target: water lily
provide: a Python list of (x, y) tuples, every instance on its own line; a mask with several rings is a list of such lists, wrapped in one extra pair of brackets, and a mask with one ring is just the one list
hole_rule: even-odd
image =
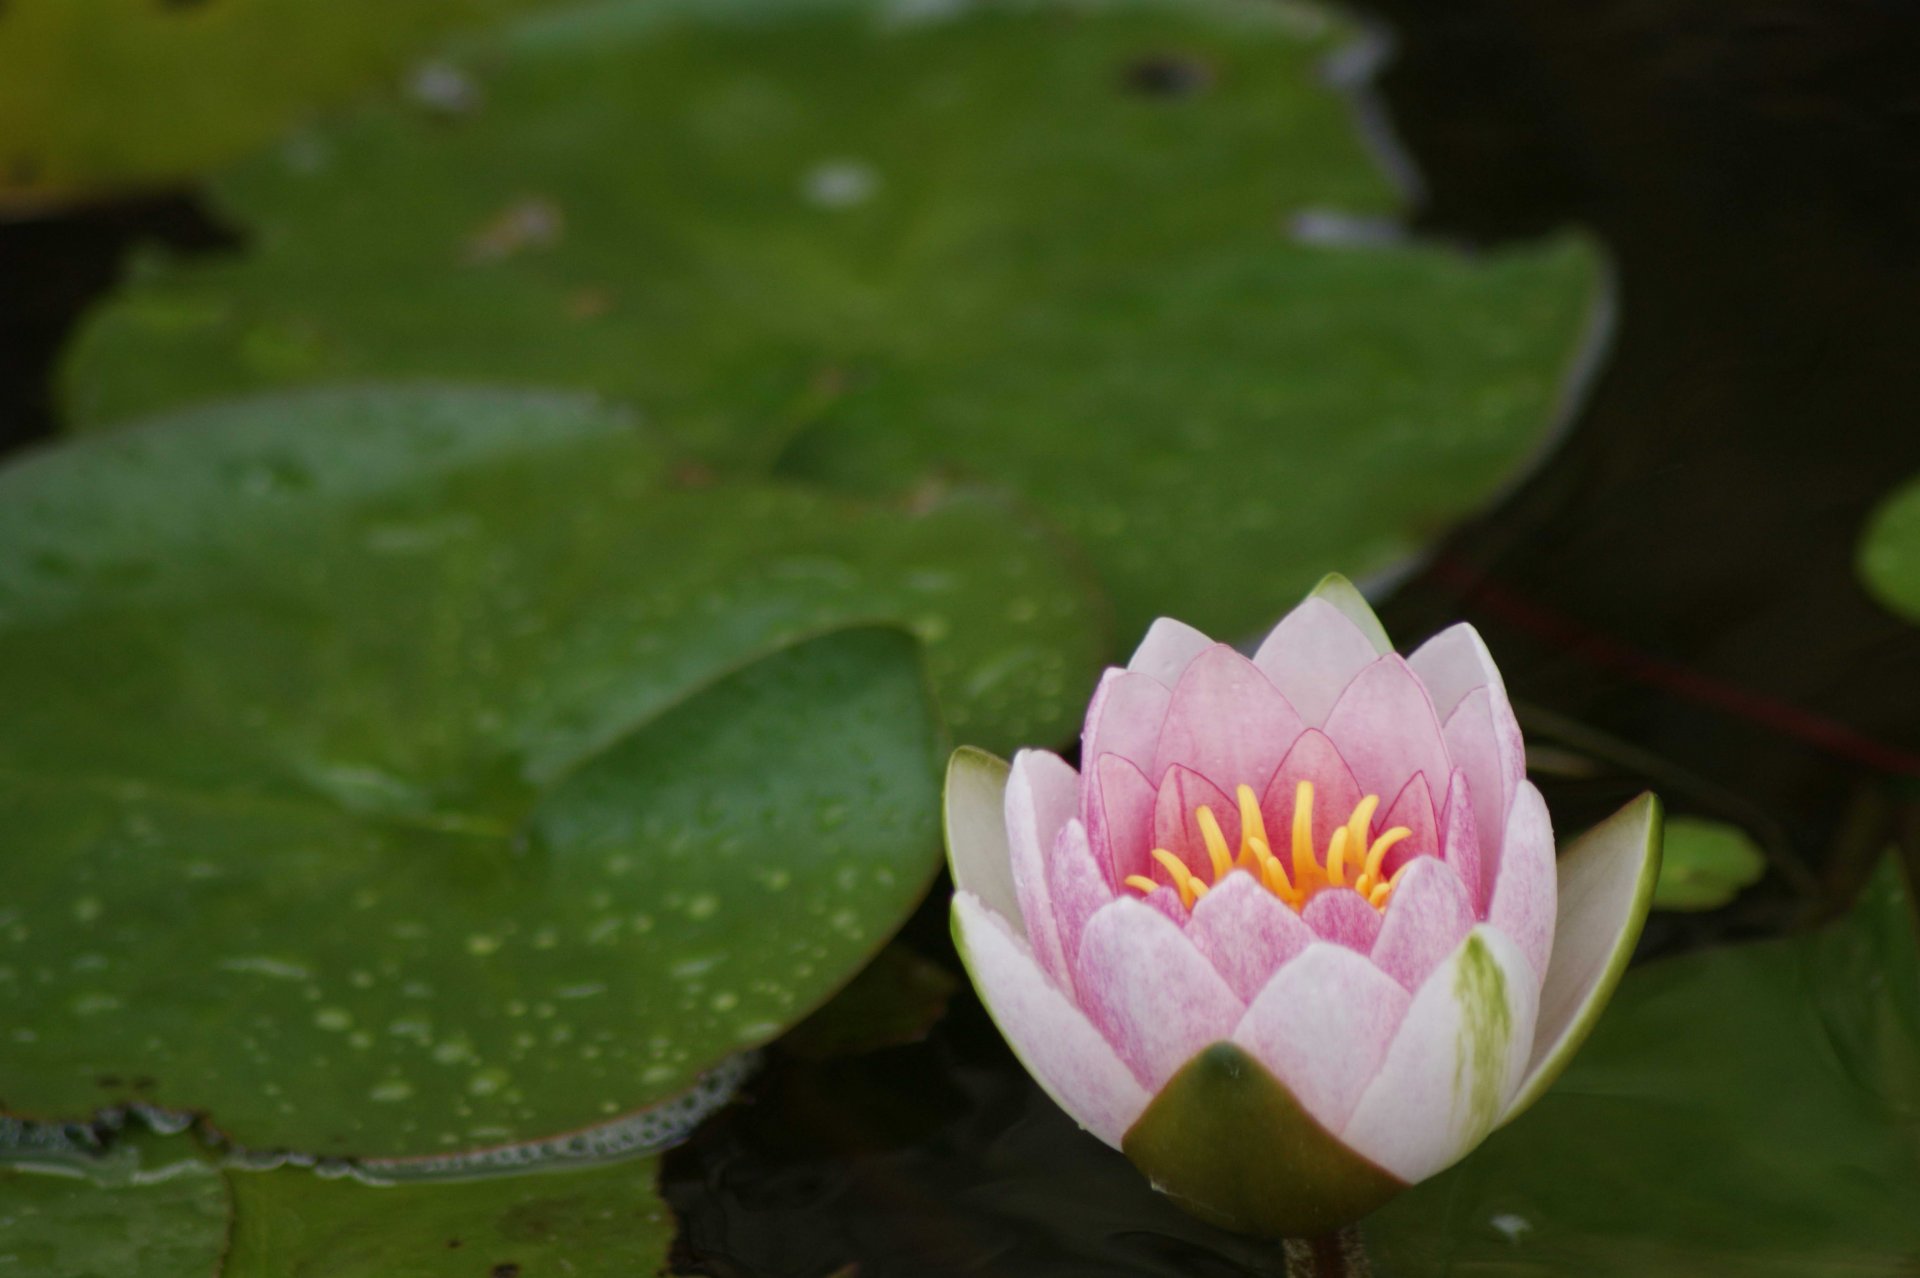
[(1456, 624), (1402, 659), (1356, 589), (1333, 576), (1280, 622), (1250, 658), (1174, 620), (1156, 622), (1125, 669), (1108, 670), (1094, 694), (1082, 734), (1081, 771), (1047, 751), (1022, 750), (1009, 765), (974, 749), (954, 755), (946, 793), (955, 940), (989, 1012), (1027, 1069), (1066, 1111), (1196, 1213), (1230, 1227), (1277, 1236), (1317, 1234), (1352, 1221), (1404, 1188), (1449, 1166), (1539, 1096), (1583, 1040), (1622, 972), (1647, 912), (1659, 858), (1659, 804), (1643, 795), (1557, 856), (1546, 804), (1525, 777), (1522, 738), (1496, 666), (1473, 628)]

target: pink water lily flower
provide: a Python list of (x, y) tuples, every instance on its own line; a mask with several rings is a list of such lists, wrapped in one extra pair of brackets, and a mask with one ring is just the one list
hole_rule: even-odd
[(1356, 589), (1333, 576), (1277, 625), (1251, 658), (1174, 620), (1156, 622), (1125, 669), (1108, 670), (1094, 694), (1082, 734), (1081, 771), (1047, 751), (1022, 750), (1009, 766), (977, 750), (958, 751), (948, 772), (947, 819), (956, 942), (987, 1008), (1024, 1065), (1062, 1108), (1197, 1213), (1234, 1228), (1278, 1236), (1315, 1234), (1356, 1219), (1406, 1186), (1448, 1167), (1540, 1095), (1583, 1040), (1622, 972), (1647, 912), (1659, 858), (1659, 804), (1644, 795), (1557, 856), (1546, 805), (1525, 776), (1521, 735), (1494, 662), (1470, 625), (1454, 625), (1402, 659)]

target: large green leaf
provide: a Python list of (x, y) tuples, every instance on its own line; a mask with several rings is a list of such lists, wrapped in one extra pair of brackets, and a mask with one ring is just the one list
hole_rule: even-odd
[[(0, 206), (31, 204), (183, 179), (270, 139), (303, 112), (396, 69), (405, 55), (437, 32), (525, 7), (536, 0), (323, 0), (10, 0), (0, 7)], [(420, 86), (428, 100), (457, 108), (459, 88), (427, 78)]]
[(524, 23), (463, 57), (488, 105), (453, 125), (404, 104), (361, 112), (226, 174), (214, 191), (221, 213), (251, 235), (247, 250), (228, 259), (156, 260), (88, 325), (65, 372), (65, 402), (79, 426), (247, 388), (380, 373), (474, 376), (593, 388), (631, 402), (694, 455), (888, 492), (956, 473), (1014, 486), (1082, 539), (1115, 594), (1127, 630), (1163, 610), (1228, 634), (1260, 624), (1329, 568), (1378, 569), (1484, 499), (1543, 435), (1594, 286), (1594, 256), (1569, 242), (1477, 258), (1415, 242), (1327, 243), (1295, 236), (1291, 218), (1316, 207), (1379, 217), (1396, 202), (1318, 64), (1345, 32), (1314, 11), (1213, 0), (947, 4), (833, 2), (700, 5), (634, 0)]
[(1381, 1272), (1415, 1278), (1424, 1275), (1680, 1276), (1689, 1278), (1908, 1274), (1920, 1249), (1920, 1116), (1912, 1073), (1920, 1056), (1920, 1016), (1913, 1004), (1920, 982), (1911, 903), (1889, 866), (1854, 916), (1828, 934), (1708, 951), (1630, 972), (1582, 1053), (1545, 1099), (1456, 1168), (1393, 1201), (1364, 1227)]
[(221, 1175), (184, 1141), (167, 1142), (143, 1136), (131, 1139), (105, 1157), (83, 1157), (76, 1151), (19, 1148), (9, 1142), (10, 1132), (0, 1129), (0, 1274), (13, 1278), (205, 1278), (216, 1273), (227, 1237), (229, 1200)]
[(0, 473), (0, 806), (8, 880), (0, 917), (0, 1099), (21, 1114), (75, 1116), (123, 1100), (203, 1111), (242, 1143), (396, 1157), (515, 1142), (582, 1127), (674, 1094), (720, 1057), (771, 1037), (857, 970), (911, 907), (936, 866), (936, 723), (909, 628), (921, 636), (947, 713), (974, 735), (1055, 740), (1073, 720), (1062, 690), (1090, 681), (1095, 641), (1073, 580), (1004, 510), (967, 501), (896, 514), (757, 485), (672, 489), (629, 422), (575, 401), (425, 391), (337, 393), (241, 406), (67, 445)]
[(487, 1275), (570, 1275), (574, 1278), (648, 1278), (663, 1268), (674, 1231), (671, 1216), (655, 1191), (656, 1161), (645, 1159), (574, 1171), (390, 1186), (368, 1185), (352, 1179), (326, 1180), (295, 1168), (263, 1173), (234, 1170), (227, 1174), (235, 1202), (232, 1244), (218, 1278), (470, 1278)]

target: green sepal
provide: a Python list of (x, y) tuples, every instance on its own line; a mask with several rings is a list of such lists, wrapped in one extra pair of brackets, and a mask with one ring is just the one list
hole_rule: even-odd
[(1320, 1236), (1367, 1215), (1407, 1187), (1405, 1183), (1347, 1147), (1306, 1111), (1288, 1088), (1257, 1061), (1232, 1043), (1220, 1042), (1205, 1048), (1175, 1074), (1122, 1139), (1125, 1155), (1159, 1188), (1200, 1219), (1232, 1230), (1274, 1238)]

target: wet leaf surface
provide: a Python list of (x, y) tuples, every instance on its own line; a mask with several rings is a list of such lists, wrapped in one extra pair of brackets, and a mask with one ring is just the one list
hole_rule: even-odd
[(368, 374), (429, 374), (593, 388), (636, 405), (675, 442), (707, 460), (888, 493), (958, 474), (1016, 488), (1085, 543), (1130, 633), (1162, 611), (1229, 635), (1254, 628), (1331, 567), (1357, 575), (1402, 558), (1509, 477), (1546, 431), (1597, 281), (1594, 254), (1568, 241), (1479, 257), (1368, 234), (1398, 203), (1320, 65), (1348, 31), (1303, 8), (1216, 3), (659, 5), (648, 0), (534, 19), (459, 55), (487, 105), (451, 125), (414, 106), (364, 110), (238, 168), (216, 183), (218, 207), (253, 243), (229, 261), (153, 262), (89, 324), (66, 369), (67, 406), (79, 426), (245, 389)]
[(402, 1158), (508, 1144), (589, 1126), (680, 1092), (707, 1066), (797, 1020), (860, 966), (918, 899), (935, 867), (939, 714), (972, 733), (1055, 740), (1070, 730), (1064, 691), (1091, 681), (1087, 617), (1070, 575), (1000, 507), (962, 500), (905, 515), (758, 485), (675, 490), (631, 423), (583, 401), (420, 390), (345, 392), (236, 406), (41, 453), (0, 477), (0, 808), (9, 832), (9, 893), (0, 906), (0, 1097), (14, 1113), (72, 1118), (122, 1100), (203, 1112), (241, 1144)]
[(926, 959), (905, 944), (890, 944), (836, 996), (780, 1039), (781, 1050), (820, 1060), (910, 1044), (923, 1039), (945, 1010), (961, 984), (941, 966)]
[[(8, 0), (0, 9), (0, 204), (26, 206), (182, 180), (269, 140), (305, 112), (393, 74), (408, 54), (445, 31), (525, 8), (536, 0), (416, 0), (401, 6), (370, 0), (108, 0)], [(436, 90), (430, 72), (415, 85), (427, 102), (449, 104), (451, 89)]]

